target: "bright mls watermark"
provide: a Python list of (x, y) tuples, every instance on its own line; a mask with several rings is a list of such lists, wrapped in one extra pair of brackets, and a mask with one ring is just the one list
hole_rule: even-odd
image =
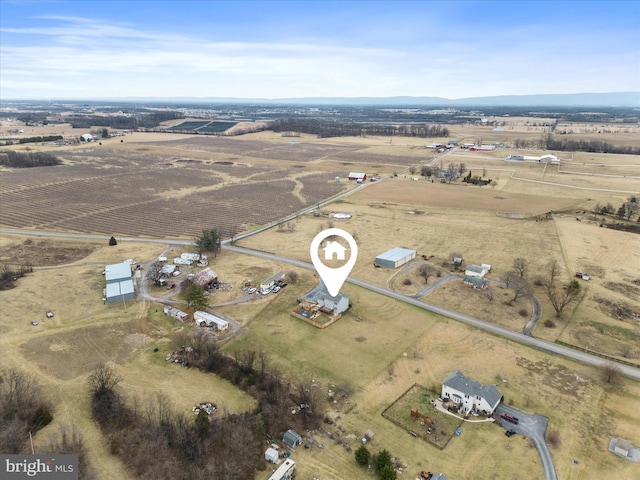
[[(322, 231), (313, 239), (310, 248), (310, 254), (313, 264), (331, 296), (337, 296), (342, 286), (355, 264), (357, 258), (358, 248), (354, 238), (347, 232), (341, 229), (335, 228), (331, 228)], [(339, 267), (331, 267), (325, 264), (337, 261)], [(323, 250), (323, 259), (321, 259), (319, 250)], [(330, 238), (324, 243), (324, 247), (321, 248), (322, 243), (326, 238)], [(341, 242), (337, 241), (340, 237), (343, 241)], [(348, 247), (343, 244), (346, 243)]]
[(0, 476), (1, 480), (36, 479), (61, 480), (78, 480), (78, 455), (61, 455), (49, 454), (27, 455), (18, 455), (0, 454)]

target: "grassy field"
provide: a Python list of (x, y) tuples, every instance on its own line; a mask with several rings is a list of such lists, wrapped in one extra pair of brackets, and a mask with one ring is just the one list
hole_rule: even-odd
[[(518, 310), (533, 308), (527, 298), (505, 306), (512, 292), (497, 285), (517, 257), (528, 258), (530, 279), (542, 273), (550, 260), (557, 260), (567, 281), (577, 269), (592, 274), (580, 302), (557, 319), (539, 287), (534, 290), (544, 314), (533, 335), (552, 341), (557, 339), (631, 361), (639, 360), (640, 324), (625, 312), (638, 313), (639, 290), (633, 254), (639, 244), (635, 234), (600, 228), (589, 212), (596, 201), (618, 205), (637, 189), (637, 180), (623, 177), (637, 173), (637, 156), (555, 153), (578, 164), (552, 166), (504, 161), (507, 152), (455, 152), (442, 158), (442, 164), (463, 162), (474, 173), (497, 179), (496, 187), (458, 186), (412, 180), (406, 168), (429, 163), (436, 155), (416, 139), (354, 138), (320, 139), (303, 134), (296, 145), (270, 131), (230, 138), (138, 133), (92, 145), (65, 147), (30, 146), (58, 153), (65, 161), (62, 167), (1, 172), (2, 225), (34, 229), (189, 238), (205, 227), (226, 225), (250, 228), (352, 187), (333, 180), (353, 170), (399, 177), (371, 184), (322, 210), (293, 220), (291, 229), (273, 229), (241, 241), (240, 245), (309, 261), (308, 243), (320, 231), (331, 226), (343, 228), (356, 237), (360, 255), (351, 275), (413, 296), (426, 286), (414, 268), (392, 270), (372, 267), (375, 256), (397, 245), (415, 249), (444, 274), (450, 274), (449, 254), (460, 251), (468, 263), (489, 263), (494, 267), (488, 277), (496, 283), (494, 301), (454, 280), (434, 289), (424, 300), (520, 331), (527, 319)], [(434, 390), (453, 369), (486, 384), (496, 383), (508, 404), (550, 417), (549, 430), (558, 431), (562, 442), (552, 452), (559, 478), (579, 480), (612, 473), (619, 479), (632, 479), (638, 467), (606, 452), (609, 436), (620, 436), (639, 446), (640, 384), (628, 380), (618, 389), (603, 389), (597, 369), (539, 352), (346, 284), (352, 307), (337, 323), (321, 331), (289, 315), (298, 298), (317, 285), (318, 278), (308, 271), (224, 251), (210, 265), (232, 289), (212, 295), (214, 310), (239, 322), (241, 331), (222, 346), (230, 354), (247, 349), (264, 350), (285, 379), (312, 379), (323, 390), (347, 385), (354, 393), (337, 404), (326, 404), (327, 414), (335, 423), (303, 435), (315, 440), (310, 449), (296, 449), (299, 478), (358, 479), (371, 478), (352, 458), (366, 429), (376, 432), (371, 451), (387, 449), (405, 464), (407, 479), (422, 470), (442, 471), (451, 478), (539, 478), (543, 473), (536, 450), (522, 437), (505, 438), (503, 429), (493, 424), (470, 424), (442, 451), (414, 437), (382, 416), (382, 412), (416, 382)], [(193, 405), (206, 400), (218, 404), (222, 414), (252, 410), (254, 400), (222, 380), (166, 362), (173, 334), (190, 327), (167, 320), (161, 313), (161, 305), (145, 302), (105, 305), (101, 301), (104, 264), (131, 258), (148, 262), (164, 251), (170, 258), (185, 250), (176, 246), (121, 242), (115, 248), (96, 242), (0, 235), (0, 260), (4, 263), (30, 263), (37, 267), (12, 290), (0, 292), (0, 368), (19, 367), (36, 376), (56, 406), (56, 421), (33, 439), (38, 447), (63, 423), (77, 425), (87, 440), (90, 458), (102, 478), (130, 478), (121, 463), (111, 457), (89, 415), (86, 377), (98, 362), (113, 362), (129, 398), (165, 394), (178, 411), (189, 413)], [(455, 127), (451, 137), (488, 141), (540, 136), (546, 127), (513, 118), (503, 132), (490, 132), (490, 127)], [(246, 281), (255, 285), (279, 270), (298, 272), (300, 279), (278, 293), (233, 305)], [(497, 210), (525, 213), (524, 221), (496, 216)], [(332, 219), (333, 212), (351, 213), (351, 220)], [(59, 204), (48, 207), (38, 199), (56, 198)], [(555, 321), (555, 329), (541, 325), (547, 318)], [(634, 132), (616, 131), (621, 140)], [(45, 311), (54, 310), (55, 318), (45, 319)], [(595, 172), (618, 177), (596, 177)]]

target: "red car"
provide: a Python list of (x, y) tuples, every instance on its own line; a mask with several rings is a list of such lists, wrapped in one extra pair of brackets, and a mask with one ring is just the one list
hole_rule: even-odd
[(519, 423), (519, 419), (518, 418), (505, 413), (502, 413), (500, 416), (501, 418), (506, 420), (512, 423), (517, 425)]

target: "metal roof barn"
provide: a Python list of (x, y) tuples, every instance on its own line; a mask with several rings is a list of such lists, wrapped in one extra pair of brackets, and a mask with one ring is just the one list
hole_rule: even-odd
[(400, 247), (396, 247), (376, 257), (374, 264), (389, 268), (396, 268), (407, 263), (416, 257), (417, 251)]
[(122, 263), (107, 265), (105, 268), (105, 280), (106, 284), (105, 293), (105, 299), (107, 303), (112, 303), (134, 299), (134, 289), (131, 271), (131, 267), (129, 263), (124, 262)]

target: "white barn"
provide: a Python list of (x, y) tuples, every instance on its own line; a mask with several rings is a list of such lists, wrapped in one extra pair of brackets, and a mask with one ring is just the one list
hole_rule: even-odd
[(458, 370), (451, 373), (442, 383), (442, 398), (447, 398), (460, 405), (463, 413), (484, 413), (488, 415), (492, 414), (502, 400), (502, 396), (494, 385), (484, 386), (478, 382), (463, 375), (461, 371)]
[(377, 256), (374, 262), (377, 265), (389, 268), (397, 268), (407, 263), (415, 258), (417, 253), (415, 250), (400, 247), (396, 247)]

